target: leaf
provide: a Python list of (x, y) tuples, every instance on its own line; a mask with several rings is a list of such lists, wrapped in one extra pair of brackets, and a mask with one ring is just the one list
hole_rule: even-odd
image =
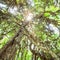
[(46, 17), (49, 17), (50, 15), (50, 13), (44, 13), (45, 18)]

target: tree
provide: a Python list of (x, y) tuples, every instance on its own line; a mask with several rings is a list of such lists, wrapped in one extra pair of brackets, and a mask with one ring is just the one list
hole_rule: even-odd
[(37, 59), (42, 60), (60, 60), (60, 40), (59, 42), (60, 38), (60, 17), (59, 14), (60, 16), (59, 0), (57, 4), (56, 2), (57, 2), (56, 0), (50, 1), (44, 0), (46, 1), (42, 0), (43, 1), (39, 0), (3, 0), (3, 1), (1, 0), (0, 3), (0, 40), (1, 42), (0, 49), (1, 47), (0, 52), (0, 59), (3, 60), (39, 60)]

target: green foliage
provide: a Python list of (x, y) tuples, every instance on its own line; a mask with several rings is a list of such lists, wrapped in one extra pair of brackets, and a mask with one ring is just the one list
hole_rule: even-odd
[(55, 11), (59, 10), (59, 8), (52, 5), (53, 6), (46, 7), (46, 11), (57, 12)]
[[(35, 26), (33, 23), (34, 27), (34, 31), (38, 39), (46, 44), (48, 48), (52, 51), (57, 54), (57, 52), (60, 52), (60, 38), (57, 34), (53, 34), (53, 32), (51, 35), (51, 31), (48, 30), (46, 33), (46, 30), (45, 26), (50, 23), (51, 23), (59, 29), (60, 29), (60, 8), (55, 6), (56, 5), (54, 5), (52, 0), (51, 1), (49, 0), (50, 1), (44, 0), (34, 0), (35, 6), (33, 8), (31, 7), (33, 10), (34, 14), (38, 16), (39, 15), (40, 16), (42, 12), (42, 16), (38, 18), (34, 17), (34, 19), (33, 19), (35, 23)], [(20, 28), (19, 24), (23, 24), (21, 22), (23, 19), (23, 17), (20, 13), (20, 11), (17, 16), (10, 15), (7, 11), (7, 9), (4, 9), (0, 11), (0, 48), (2, 48), (11, 38), (12, 40), (12, 38)], [(22, 40), (23, 43), (21, 43), (22, 47), (21, 49), (20, 47), (20, 50), (21, 51), (23, 52), (22, 59), (23, 60), (27, 59), (25, 60), (31, 60), (32, 56), (32, 52), (29, 50), (28, 50), (25, 48), (23, 47), (26, 47), (26, 43), (25, 44), (24, 39), (26, 41), (26, 37), (23, 36), (21, 40)], [(24, 8), (26, 6), (29, 7), (27, 5), (29, 4), (26, 4), (26, 0), (16, 0), (17, 5), (21, 4), (20, 3), (24, 4)], [(17, 50), (16, 55), (16, 56), (15, 60), (21, 60), (21, 58), (19, 50)], [(6, 19), (5, 20), (6, 17), (10, 17)], [(39, 57), (38, 60), (41, 60)]]

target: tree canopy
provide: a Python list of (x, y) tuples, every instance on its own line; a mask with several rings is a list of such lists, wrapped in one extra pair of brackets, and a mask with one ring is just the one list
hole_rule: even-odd
[(0, 60), (60, 60), (60, 0), (0, 0)]

